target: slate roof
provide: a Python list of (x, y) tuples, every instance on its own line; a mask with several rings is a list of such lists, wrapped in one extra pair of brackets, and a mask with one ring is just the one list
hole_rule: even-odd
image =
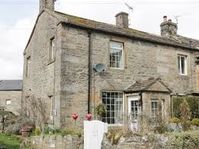
[(165, 37), (160, 36), (145, 32), (130, 28), (124, 28), (118, 27), (115, 25), (113, 25), (96, 21), (75, 16), (70, 15), (55, 11), (53, 12), (49, 11), (50, 14), (55, 16), (60, 19), (60, 23), (63, 23), (76, 26), (77, 27), (81, 27), (97, 31), (105, 32), (107, 33), (119, 35), (137, 39), (147, 41), (156, 43), (169, 45), (172, 46), (185, 48), (199, 50), (199, 40), (189, 38), (178, 35), (177, 36)]
[(22, 89), (22, 80), (0, 80), (0, 91), (21, 91)]
[(125, 92), (134, 92), (147, 91), (150, 87), (151, 86), (157, 82), (157, 81), (159, 82), (168, 89), (169, 93), (170, 92), (172, 91), (162, 82), (160, 78), (155, 78), (157, 79), (153, 78), (149, 78), (148, 80), (137, 81), (132, 85), (126, 89), (125, 88)]
[(86, 29), (92, 31), (101, 32), (118, 36), (121, 36), (126, 37), (132, 39), (136, 39), (149, 42), (158, 44), (162, 45), (166, 45), (170, 46), (183, 48), (191, 50), (195, 50), (199, 51), (199, 40), (194, 39), (185, 37), (178, 35), (170, 37), (163, 37), (159, 35), (155, 35), (150, 33), (145, 32), (130, 28), (124, 28), (118, 27), (115, 25), (100, 22), (96, 21), (67, 14), (56, 11), (51, 11), (47, 9), (44, 9), (38, 16), (35, 24), (25, 49), (26, 49), (31, 39), (40, 16), (45, 12), (52, 16), (53, 16), (58, 19), (58, 24), (62, 23), (63, 24), (70, 25), (74, 27), (77, 27)]

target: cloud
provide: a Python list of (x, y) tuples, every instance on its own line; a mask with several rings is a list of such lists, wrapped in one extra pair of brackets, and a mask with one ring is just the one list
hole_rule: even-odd
[(23, 63), (23, 51), (24, 49), (34, 24), (34, 17), (29, 17), (31, 18), (26, 18), (18, 20), (15, 24), (14, 26), (9, 26), (6, 24), (0, 24), (0, 33), (1, 31), (0, 38), (0, 64), (0, 79), (22, 79)]

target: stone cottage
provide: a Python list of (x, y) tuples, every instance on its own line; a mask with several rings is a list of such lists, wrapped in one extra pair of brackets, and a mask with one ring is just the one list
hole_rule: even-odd
[(194, 39), (181, 36), (177, 34), (177, 24), (169, 20), (165, 16), (160, 26), (161, 36), (155, 35), (129, 28), (128, 14), (124, 12), (116, 14), (116, 25), (107, 24), (70, 15), (61, 13), (54, 10), (54, 0), (40, 0), (40, 11), (33, 30), (24, 52), (23, 98), (22, 101), (22, 107), (31, 117), (31, 111), (26, 101), (31, 96), (35, 96), (31, 100), (40, 99), (46, 103), (46, 114), (48, 117), (48, 122), (58, 127), (70, 126), (72, 122), (71, 114), (76, 112), (79, 116), (78, 122), (81, 126), (86, 113), (94, 113), (94, 109), (102, 102), (106, 108), (106, 113), (102, 119), (111, 125), (116, 125), (126, 123), (127, 117), (136, 122), (138, 116), (141, 112), (146, 114), (147, 117), (155, 117), (159, 111), (164, 119), (168, 119), (170, 115), (170, 100), (173, 95), (192, 94), (198, 95), (199, 89), (199, 41)]
[(0, 80), (0, 106), (1, 110), (2, 108), (7, 111), (9, 111), (15, 114), (15, 115), (19, 115), (20, 114), (21, 106), (22, 89), (22, 80)]

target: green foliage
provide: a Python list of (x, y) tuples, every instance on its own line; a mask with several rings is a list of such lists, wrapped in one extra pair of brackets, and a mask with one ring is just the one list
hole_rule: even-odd
[(98, 116), (101, 118), (106, 112), (106, 106), (103, 104), (99, 104), (97, 107), (96, 105), (95, 112), (97, 115)]
[(54, 127), (47, 126), (45, 127), (44, 128), (44, 134), (60, 134), (61, 132), (61, 130), (59, 129), (54, 128)]
[(34, 134), (38, 136), (42, 133), (41, 132), (40, 128), (36, 128), (34, 131)]
[(180, 105), (180, 116), (181, 120), (189, 120), (191, 116), (190, 109), (189, 105), (186, 99), (184, 99), (182, 103)]
[(180, 119), (176, 117), (172, 117), (169, 121), (171, 123), (179, 124), (181, 121)]
[(189, 120), (191, 115), (189, 106), (185, 98), (182, 103), (180, 105), (180, 115), (182, 127), (184, 131), (191, 129), (190, 128), (190, 126), (191, 124)]
[(7, 149), (19, 149), (20, 144), (21, 140), (17, 137), (14, 135), (8, 135), (1, 133), (0, 134), (0, 146), (5, 146), (6, 148)]
[(61, 133), (62, 136), (70, 135), (75, 136), (81, 137), (82, 135), (82, 130), (80, 130), (72, 128), (67, 128), (61, 131)]
[(192, 118), (191, 124), (196, 126), (199, 127), (199, 118), (194, 118), (193, 120)]
[(175, 117), (180, 118), (180, 108), (179, 106), (183, 101), (185, 98), (190, 108), (191, 115), (191, 119), (195, 118), (199, 118), (199, 97), (195, 96), (187, 96), (185, 97), (173, 97), (172, 99), (173, 105), (172, 109), (174, 118)]
[(196, 131), (189, 131), (177, 133), (178, 132), (170, 133), (169, 134), (168, 133), (169, 139), (167, 143), (167, 147), (170, 149), (198, 149), (199, 143), (199, 132), (198, 130)]

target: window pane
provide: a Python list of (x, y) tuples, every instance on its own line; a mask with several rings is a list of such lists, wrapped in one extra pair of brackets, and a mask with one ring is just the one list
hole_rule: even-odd
[[(120, 123), (122, 122), (122, 112), (123, 108), (122, 110), (123, 105), (123, 95), (122, 93), (114, 92), (103, 92), (102, 95), (102, 101), (104, 105), (105, 103), (107, 110), (106, 108), (106, 113), (105, 117), (103, 117), (102, 121), (109, 123), (109, 124)], [(103, 96), (106, 95), (105, 94), (110, 96)], [(121, 96), (122, 98), (120, 98)]]
[(121, 68), (123, 67), (123, 44), (118, 42), (110, 42), (110, 67)]
[(187, 63), (187, 56), (179, 55), (178, 58), (178, 68), (179, 74), (185, 74), (185, 76), (187, 72), (187, 68), (186, 65), (187, 67), (186, 61)]
[(156, 117), (158, 113), (158, 100), (151, 100), (151, 117)]

